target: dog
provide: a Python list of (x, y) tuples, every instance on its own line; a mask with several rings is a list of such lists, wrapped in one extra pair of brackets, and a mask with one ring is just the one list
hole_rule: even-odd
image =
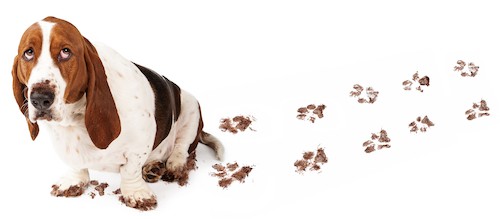
[(12, 70), (14, 96), (21, 112), (25, 117), (33, 141), (39, 133), (39, 124), (43, 124), (50, 133), (56, 152), (71, 169), (53, 187), (51, 194), (55, 196), (80, 196), (89, 184), (89, 170), (120, 172), (122, 200), (127, 206), (143, 210), (151, 210), (157, 206), (156, 197), (145, 181), (156, 181), (154, 173), (145, 178), (142, 170), (151, 171), (154, 165), (163, 164), (168, 172), (175, 173), (184, 170), (188, 156), (194, 153), (199, 141), (214, 150), (218, 159), (222, 159), (224, 148), (221, 142), (211, 134), (204, 132), (200, 106), (196, 98), (163, 76), (150, 69), (134, 63), (128, 60), (109, 47), (99, 44), (93, 44), (83, 36), (75, 26), (69, 22), (55, 17), (48, 17), (28, 27), (22, 36)]

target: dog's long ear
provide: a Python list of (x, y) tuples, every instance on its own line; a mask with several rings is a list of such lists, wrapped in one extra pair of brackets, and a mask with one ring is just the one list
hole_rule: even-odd
[(39, 127), (38, 124), (34, 123), (31, 122), (28, 117), (28, 101), (26, 96), (27, 88), (25, 85), (20, 82), (18, 74), (19, 69), (18, 68), (18, 57), (16, 56), (14, 60), (14, 63), (12, 69), (13, 84), (12, 84), (14, 96), (21, 112), (25, 116), (28, 126), (32, 140), (35, 140), (38, 135), (39, 131)]
[(106, 72), (94, 46), (84, 37), (84, 55), (88, 79), (88, 85), (86, 93), (87, 104), (86, 106), (85, 125), (92, 141), (99, 149), (106, 149), (112, 141), (118, 137), (121, 131), (121, 125), (120, 120), (114, 100), (107, 82)]

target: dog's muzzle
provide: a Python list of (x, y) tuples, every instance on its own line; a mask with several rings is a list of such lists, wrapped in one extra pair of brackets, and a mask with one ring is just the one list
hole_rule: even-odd
[(45, 83), (38, 83), (33, 85), (32, 90), (30, 94), (30, 101), (31, 105), (35, 108), (35, 119), (37, 120), (44, 119), (49, 121), (52, 120), (52, 113), (50, 108), (54, 102), (55, 95), (55, 91), (53, 87), (49, 85), (46, 81)]

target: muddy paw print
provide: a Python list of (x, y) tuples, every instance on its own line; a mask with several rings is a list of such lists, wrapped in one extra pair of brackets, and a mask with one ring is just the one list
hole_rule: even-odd
[(308, 106), (299, 108), (297, 111), (299, 114), (297, 115), (297, 119), (302, 120), (307, 120), (313, 123), (315, 122), (317, 118), (320, 119), (324, 117), (324, 116), (323, 112), (326, 107), (324, 104), (321, 104), (317, 106), (313, 104), (309, 104)]
[(429, 116), (424, 116), (423, 118), (419, 116), (420, 117), (417, 117), (415, 121), (414, 121), (409, 124), (410, 132), (413, 132), (418, 133), (419, 131), (422, 132), (426, 132), (428, 128), (429, 128), (435, 125), (434, 124), (428, 117)]
[(219, 163), (212, 166), (212, 168), (216, 170), (218, 172), (211, 173), (211, 175), (219, 178), (219, 183), (218, 181), (219, 186), (223, 188), (227, 188), (235, 180), (239, 181), (240, 183), (244, 183), (246, 178), (253, 169), (253, 167), (249, 166), (244, 166), (240, 168), (239, 167), (239, 163), (236, 162), (232, 163), (227, 163), (226, 166), (223, 165)]
[[(379, 94), (379, 92), (374, 90), (372, 87), (370, 87), (366, 88), (366, 90), (360, 85), (359, 84), (355, 84), (353, 87), (354, 90), (350, 92), (350, 96), (358, 98), (358, 103), (368, 103), (372, 104), (376, 101)], [(364, 94), (363, 96), (363, 91), (365, 91)]]
[[(105, 192), (105, 190), (109, 185), (108, 183), (104, 182), (100, 183), (96, 180), (92, 180), (89, 182), (90, 186), (93, 186), (95, 191), (100, 195), (98, 196), (104, 196)], [(89, 193), (89, 195), (93, 200), (96, 196), (96, 193), (92, 191), (92, 192)]]
[(430, 84), (430, 78), (427, 76), (420, 77), (417, 71), (413, 76), (411, 80), (407, 80), (403, 81), (402, 85), (404, 86), (403, 90), (410, 90), (414, 89), (421, 92), (425, 91), (423, 89), (424, 86), (429, 86)]
[[(474, 77), (477, 75), (479, 68), (480, 67), (476, 65), (472, 62), (469, 63), (468, 66), (467, 65), (463, 60), (458, 60), (456, 66), (454, 66), (454, 71), (460, 72), (462, 77)], [(465, 69), (466, 65), (467, 67), (469, 68)]]
[(240, 116), (233, 117), (232, 119), (228, 118), (225, 118), (221, 119), (219, 128), (224, 132), (228, 131), (234, 134), (245, 131), (247, 129), (251, 129), (249, 130), (255, 131), (256, 130), (249, 126), (256, 120), (253, 116), (244, 116), (240, 115)]
[(366, 153), (370, 153), (376, 150), (380, 150), (384, 148), (389, 148), (392, 146), (388, 143), (392, 140), (388, 137), (387, 131), (382, 129), (379, 133), (379, 135), (375, 134), (377, 133), (372, 133), (371, 140), (368, 140), (363, 143), (363, 147), (365, 147), (365, 151)]
[(313, 171), (319, 171), (321, 168), (320, 164), (321, 165), (322, 165), (328, 162), (328, 158), (325, 153), (323, 148), (318, 148), (315, 154), (313, 151), (308, 151), (303, 153), (302, 159), (295, 161), (294, 165), (296, 168), (296, 172), (298, 173), (302, 173), (308, 170)]
[(479, 117), (488, 116), (490, 116), (489, 111), (490, 110), (485, 100), (482, 100), (478, 103), (473, 103), (473, 105), (472, 109), (467, 110), (465, 113), (467, 115), (467, 119), (469, 120), (473, 120)]

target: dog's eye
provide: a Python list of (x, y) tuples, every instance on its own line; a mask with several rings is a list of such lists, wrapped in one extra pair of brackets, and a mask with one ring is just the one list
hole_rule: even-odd
[(58, 61), (63, 61), (68, 60), (71, 56), (71, 50), (67, 48), (63, 48), (60, 52), (59, 55), (58, 59), (60, 60)]
[(29, 48), (31, 49), (28, 49), (24, 52), (23, 57), (26, 61), (31, 61), (34, 57), (34, 53), (33, 49)]

